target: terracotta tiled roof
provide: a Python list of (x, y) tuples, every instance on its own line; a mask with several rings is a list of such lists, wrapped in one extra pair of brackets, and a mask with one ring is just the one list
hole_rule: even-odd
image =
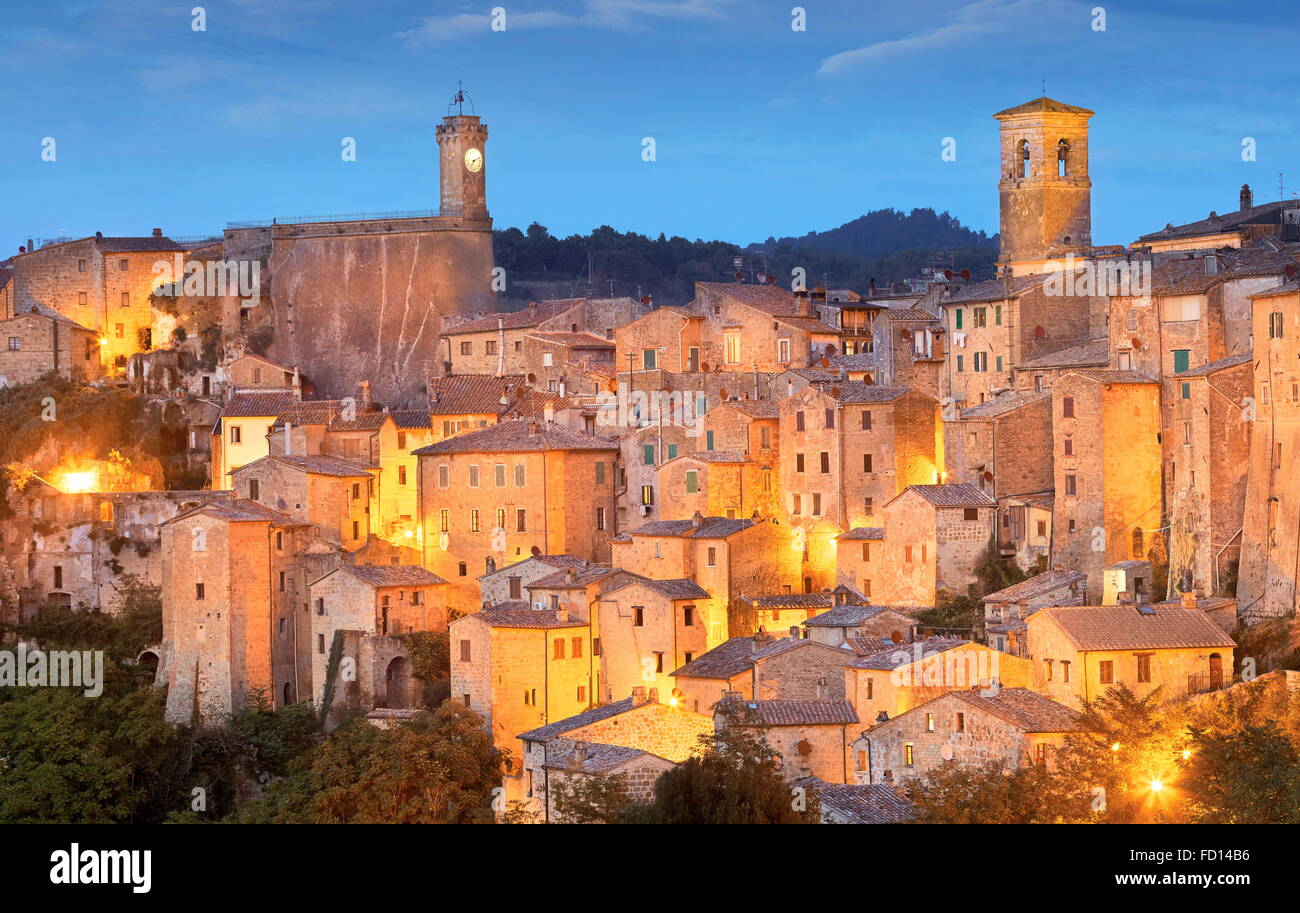
[(816, 795), (825, 816), (829, 812), (833, 819), (852, 824), (891, 824), (907, 822), (915, 818), (916, 809), (912, 802), (893, 786), (888, 784), (845, 784), (827, 783), (815, 777), (795, 779), (791, 785), (804, 786)]
[(1086, 584), (1087, 575), (1079, 571), (1047, 570), (1018, 583), (989, 594), (982, 598), (983, 603), (1013, 603), (1023, 599), (1029, 599), (1037, 597), (1058, 588), (1075, 584), (1082, 586)]
[(340, 570), (376, 587), (423, 586), (445, 584), (447, 581), (423, 568), (411, 565), (341, 565)]
[(898, 616), (901, 621), (915, 623), (916, 619), (906, 613), (910, 611), (917, 611), (916, 607), (895, 607), (875, 605), (840, 605), (805, 621), (803, 625), (814, 627), (854, 627), (884, 613), (888, 613)]
[(615, 348), (615, 341), (587, 332), (538, 331), (529, 333), (529, 337), (543, 342), (556, 344), (571, 348)]
[(882, 636), (864, 635), (851, 635), (846, 639), (845, 644), (856, 656), (868, 656), (880, 652), (896, 645), (891, 639)]
[(575, 715), (525, 732), (518, 735), (518, 739), (530, 741), (545, 741), (594, 723), (620, 715), (634, 709), (633, 699), (629, 698), (596, 707)]
[(534, 628), (543, 629), (588, 627), (588, 623), (570, 615), (564, 620), (560, 620), (556, 611), (548, 610), (494, 608), (467, 615), (463, 618), (474, 618), (492, 627), (511, 628)]
[(181, 519), (200, 514), (211, 516), (230, 522), (268, 522), (276, 526), (293, 527), (309, 525), (281, 512), (274, 510), (256, 502), (244, 499), (237, 499), (226, 501), (213, 501), (205, 503), (174, 517), (160, 525), (168, 525)]
[(1237, 355), (1225, 357), (1195, 368), (1176, 374), (1177, 377), (1195, 377), (1206, 376), (1228, 368), (1249, 364), (1253, 361), (1252, 353), (1243, 353)]
[[(428, 383), (429, 412), (433, 415), (500, 415), (528, 389), (522, 375), (510, 375), (498, 376), (482, 374), (460, 374), (430, 377)], [(502, 403), (503, 398), (508, 402)]]
[(1022, 362), (1018, 370), (1025, 370), (1104, 365), (1109, 364), (1110, 352), (1109, 340), (1102, 338), (1089, 341), (1075, 345)]
[(405, 430), (427, 430), (431, 428), (430, 415), (428, 411), (420, 410), (394, 410), (391, 414), (398, 429)]
[(618, 444), (551, 422), (523, 419), (503, 422), (484, 428), (464, 433), (412, 451), (418, 455), (436, 455), (460, 453), (537, 452), (579, 450), (618, 451)]
[(972, 642), (959, 638), (931, 638), (886, 649), (879, 653), (863, 657), (852, 663), (855, 668), (883, 671), (891, 671), (910, 664), (918, 660), (925, 660), (951, 650), (965, 646)]
[(186, 247), (166, 237), (149, 236), (141, 237), (98, 237), (94, 238), (96, 248), (100, 251), (106, 253), (137, 252), (179, 252), (186, 251)]
[(752, 657), (754, 650), (754, 637), (732, 637), (686, 664), (671, 673), (674, 676), (716, 679), (728, 679), (749, 669), (752, 665)]
[(265, 461), (280, 463), (310, 474), (331, 476), (345, 478), (368, 478), (379, 471), (379, 467), (369, 467), (359, 462), (326, 455), (269, 455), (232, 471), (236, 473), (241, 473)]
[(653, 521), (631, 531), (631, 536), (667, 536), (684, 538), (709, 539), (727, 538), (756, 525), (754, 520), (719, 517), (703, 517), (697, 527), (694, 520)]
[(567, 568), (545, 576), (526, 585), (528, 589), (576, 589), (585, 588), (588, 584), (599, 581), (618, 574), (627, 574), (635, 578), (645, 579), (619, 568), (599, 565), (590, 565), (585, 567), (574, 567), (572, 575)]
[[(1036, 733), (1052, 733), (1078, 731), (1081, 727), (1082, 715), (1077, 711), (1050, 698), (1026, 688), (999, 688), (995, 694), (985, 694), (982, 690), (954, 691), (945, 696), (974, 708), (987, 712), (1004, 720), (1023, 732)], [(920, 710), (924, 704), (912, 710)]]
[(709, 463), (743, 463), (748, 462), (748, 458), (745, 454), (735, 451), (723, 451), (698, 451), (687, 454), (686, 457)]
[(930, 321), (939, 322), (940, 318), (921, 308), (896, 308), (885, 311), (882, 316), (886, 319), (893, 321)]
[(991, 279), (969, 285), (953, 291), (949, 296), (940, 302), (943, 306), (997, 301), (1015, 297), (1044, 283), (1049, 278), (1045, 275), (1024, 275), (1013, 277)]
[(631, 586), (643, 586), (671, 600), (698, 599), (705, 599), (709, 597), (709, 593), (692, 580), (683, 578), (679, 579), (658, 580), (646, 578), (640, 578), (626, 583), (609, 591), (608, 595), (614, 593)]
[(840, 370), (851, 372), (870, 371), (875, 369), (877, 360), (875, 353), (854, 353), (856, 354), (831, 356), (827, 359), (829, 363), (828, 368), (833, 371)]
[(1138, 239), (1138, 243), (1238, 231), (1249, 225), (1280, 225), (1282, 210), (1300, 206), (1295, 199), (1258, 204), (1248, 209), (1234, 211), (1179, 225), (1170, 225), (1163, 229), (1143, 235)]
[(881, 386), (844, 380), (833, 379), (829, 381), (816, 381), (816, 388), (841, 404), (863, 404), (892, 402), (908, 392), (911, 388), (892, 386)]
[(1082, 370), (1067, 372), (1084, 376), (1105, 384), (1157, 384), (1156, 380), (1148, 376), (1135, 371)]
[(739, 713), (741, 720), (765, 727), (828, 725), (850, 725), (859, 723), (859, 716), (848, 700), (761, 700), (757, 701), (723, 700), (716, 706), (715, 714)]
[(987, 493), (968, 483), (956, 483), (952, 484), (910, 485), (904, 492), (910, 491), (914, 492), (933, 505), (942, 508), (991, 507), (996, 505), (996, 501)]
[(557, 316), (586, 300), (582, 298), (547, 300), (537, 302), (536, 308), (525, 307), (515, 311), (489, 315), (444, 329), (443, 335), (449, 336), (498, 330), (498, 317), (505, 330), (536, 328), (541, 322)]
[[(590, 775), (606, 773), (629, 761), (641, 757), (650, 757), (665, 760), (660, 756), (644, 750), (617, 745), (589, 742), (583, 742), (581, 771)], [(577, 741), (561, 739), (557, 739), (548, 746), (547, 761), (543, 766), (548, 769), (569, 770), (575, 768)]]
[(242, 417), (275, 417), (297, 405), (300, 401), (291, 393), (243, 393), (233, 395), (223, 408), (219, 418)]
[(838, 541), (861, 540), (883, 540), (885, 536), (885, 529), (876, 527), (855, 527), (837, 536)]
[(1246, 296), (1249, 298), (1259, 298), (1293, 294), (1300, 291), (1300, 277), (1286, 282), (1278, 286)]
[(287, 424), (298, 426), (326, 426), (344, 405), (338, 400), (310, 400), (312, 401), (293, 402), (279, 413), (273, 426), (274, 430), (282, 428)]
[(1203, 611), (1184, 609), (1177, 603), (1151, 606), (1126, 604), (1111, 606), (1078, 606), (1045, 608), (1034, 614), (1033, 618), (1052, 621), (1063, 631), (1078, 650), (1101, 650), (1162, 649), (1208, 647), (1232, 648), (1236, 643), (1216, 625)]
[(1096, 113), (1085, 108), (1069, 105), (1043, 96), (1033, 100), (1001, 111), (994, 115), (995, 118), (1008, 117), (1024, 114), (1039, 113), (1064, 113), (1084, 115), (1091, 115)]
[(806, 609), (827, 608), (833, 605), (834, 597), (832, 593), (788, 593), (786, 594), (765, 595), (745, 598), (748, 602), (757, 608), (764, 609), (782, 609), (795, 608)]
[(799, 307), (799, 302), (795, 295), (780, 286), (731, 283), (700, 282), (696, 284), (710, 291), (772, 315), (797, 315)]

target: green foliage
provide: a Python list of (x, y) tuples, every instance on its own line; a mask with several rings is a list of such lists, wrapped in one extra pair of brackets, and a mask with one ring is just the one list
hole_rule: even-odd
[(500, 786), (505, 758), (492, 744), (480, 716), (457, 704), (447, 703), (433, 713), (419, 713), (412, 721), (381, 729), (358, 718), (338, 728), (313, 752), (301, 760), (293, 774), (270, 787), (267, 798), (247, 804), (232, 819), (239, 822), (276, 823), (491, 823), (494, 819), (494, 790)]
[(1193, 728), (1191, 732), (1191, 756), (1184, 768), (1181, 784), (1191, 797), (1188, 806), (1188, 820), (1194, 823), (1249, 824), (1300, 824), (1300, 753), (1271, 721), (1232, 733), (1213, 733)]
[(585, 775), (570, 777), (551, 777), (549, 784), (557, 818), (565, 823), (584, 824), (596, 823), (603, 824), (623, 823), (626, 818), (643, 816), (645, 812), (637, 809), (629, 793), (625, 775)]
[(1071, 781), (1053, 776), (1042, 765), (1032, 765), (1008, 771), (997, 761), (978, 766), (950, 764), (936, 768), (924, 777), (909, 783), (905, 791), (917, 808), (916, 823), (945, 824), (1055, 823), (1088, 820), (1090, 795)]
[(446, 631), (409, 632), (401, 636), (412, 667), (412, 676), (427, 682), (442, 681), (450, 679), (450, 634)]

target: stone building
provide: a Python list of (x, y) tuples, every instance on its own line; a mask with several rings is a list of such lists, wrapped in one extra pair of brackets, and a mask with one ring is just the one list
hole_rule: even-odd
[(785, 499), (784, 519), (802, 540), (804, 589), (810, 591), (835, 585), (835, 536), (853, 527), (878, 525), (886, 503), (909, 485), (934, 483), (941, 472), (936, 401), (908, 389), (834, 382), (813, 384), (781, 403), (781, 491)]
[(718, 703), (714, 711), (715, 726), (720, 731), (733, 726), (758, 731), (778, 758), (781, 772), (788, 780), (812, 776), (828, 782), (849, 783), (848, 743), (860, 728), (858, 715), (850, 701), (829, 699), (787, 700), (745, 700), (733, 692), (728, 698)]
[[(424, 215), (382, 214), (375, 217), (320, 221), (279, 218), (264, 222), (233, 223), (224, 230), (224, 255), (229, 260), (260, 260), (266, 264), (260, 280), (270, 290), (243, 313), (242, 333), (269, 333), (271, 341), (266, 354), (279, 363), (308, 365), (320, 396), (338, 398), (348, 394), (359, 377), (373, 381), (377, 398), (395, 408), (423, 406), (421, 385), (427, 372), (442, 367), (446, 357), (440, 336), (447, 318), (494, 309), (492, 223), (487, 209), (485, 147), (489, 129), (478, 117), (458, 109), (444, 117), (435, 134), (440, 151), (440, 196), (436, 210)], [(337, 340), (351, 343), (340, 350)]]
[(850, 784), (828, 783), (812, 777), (794, 780), (791, 787), (802, 787), (816, 796), (823, 824), (898, 824), (912, 821), (916, 815), (916, 808), (901, 791), (890, 785), (854, 783)]
[(103, 370), (100, 358), (100, 339), (97, 333), (54, 312), (35, 309), (0, 320), (0, 387), (29, 383), (52, 371), (65, 379), (84, 382), (97, 381)]
[(372, 531), (369, 523), (378, 515), (377, 507), (376, 471), (362, 463), (329, 456), (274, 455), (265, 457), (232, 472), (235, 497), (264, 504), (274, 510), (319, 527), (324, 538), (347, 551), (353, 552), (365, 546)]
[(610, 562), (610, 538), (615, 535), (614, 470), (618, 452), (614, 443), (551, 423), (516, 419), (455, 436), (413, 451), (419, 459), (420, 539), (424, 566), (449, 581), (448, 607), (469, 612), (481, 605), (481, 594), (470, 569), (479, 574), (532, 554), (568, 554), (597, 563)]
[(122, 374), (131, 355), (167, 341), (153, 339), (154, 314), (150, 296), (161, 281), (153, 266), (161, 260), (170, 263), (174, 254), (184, 254), (187, 248), (164, 236), (161, 229), (155, 229), (150, 237), (105, 237), (101, 232), (92, 237), (54, 243), (21, 253), (13, 258), (13, 313), (30, 313), (34, 307), (58, 314), (96, 334), (102, 342), (98, 349), (104, 372)]
[[(591, 566), (591, 561), (571, 555), (550, 555), (540, 554), (527, 557), (513, 563), (497, 567), (494, 560), (491, 564), (491, 569), (478, 577), (481, 607), (487, 609), (511, 607), (516, 608), (525, 608), (530, 606), (528, 588), (536, 581), (568, 568), (583, 569)], [(539, 604), (532, 607), (541, 609), (543, 605)]]
[(596, 702), (592, 690), (600, 659), (593, 655), (589, 623), (564, 612), (524, 609), (475, 611), (450, 622), (451, 696), (482, 716), (496, 746), (514, 749), (518, 733), (584, 712)]
[(1083, 605), (1086, 597), (1087, 575), (1081, 572), (1052, 569), (1034, 575), (1020, 582), (987, 595), (982, 599), (985, 621), (984, 629), (990, 646), (1018, 656), (1027, 656), (1026, 629), (1025, 618), (1042, 607)]
[[(677, 766), (674, 762), (648, 751), (623, 746), (572, 740), (557, 737), (544, 744), (545, 756), (541, 764), (542, 786), (534, 792), (539, 803), (543, 805), (542, 823), (571, 823), (557, 811), (555, 799), (558, 784), (569, 784), (598, 776), (618, 781), (631, 801), (641, 804), (653, 802), (655, 784), (663, 773)], [(537, 767), (530, 769), (536, 779)]]
[(1163, 557), (1163, 508), (1161, 478), (1160, 391), (1156, 381), (1132, 371), (1073, 371), (1059, 377), (1052, 388), (1055, 490), (1052, 548), (1053, 562), (1067, 569), (1081, 571), (1089, 575), (1089, 601), (1100, 599), (1102, 569), (1118, 560), (1145, 559), (1153, 552)]
[(1212, 210), (1207, 218), (1175, 226), (1171, 222), (1160, 230), (1142, 236), (1134, 243), (1157, 253), (1235, 249), (1266, 239), (1284, 243), (1300, 241), (1300, 202), (1293, 198), (1255, 204), (1251, 187), (1243, 183), (1237, 201), (1238, 209), (1221, 214)]
[(692, 452), (669, 460), (660, 466), (658, 475), (659, 517), (665, 520), (686, 519), (695, 514), (732, 518), (758, 516), (772, 516), (779, 507), (779, 495), (775, 470), (747, 458), (745, 454), (735, 451), (718, 450)]
[(212, 428), (210, 449), (211, 485), (212, 489), (231, 489), (233, 485), (233, 470), (269, 455), (270, 447), (268, 436), (282, 413), (294, 407), (299, 401), (293, 393), (274, 392), (230, 395)]
[[(1050, 491), (1053, 485), (1051, 396), (1049, 392), (1007, 391), (981, 404), (961, 411), (956, 420), (946, 424), (945, 431), (947, 481), (969, 483), (990, 494), (1001, 503), (1006, 498)], [(1000, 507), (999, 516), (1006, 516), (1005, 510)], [(1010, 531), (1010, 520), (1004, 525)]]
[(1033, 680), (1029, 687), (1058, 701), (1075, 706), (1099, 698), (1112, 688), (1123, 684), (1141, 698), (1159, 689), (1162, 700), (1173, 700), (1195, 693), (1216, 690), (1232, 682), (1234, 641), (1198, 606), (1194, 595), (1186, 593), (1181, 601), (1147, 604), (1122, 603), (1110, 606), (1045, 607), (1027, 617), (1028, 658), (1033, 663)]
[(911, 641), (918, 622), (916, 618), (899, 609), (880, 605), (856, 605), (844, 604), (812, 617), (803, 622), (808, 640), (836, 647), (847, 645), (864, 638), (877, 638), (888, 639), (894, 645), (900, 645)]
[(907, 606), (933, 606), (940, 591), (963, 593), (975, 580), (974, 571), (987, 552), (993, 533), (995, 500), (985, 492), (965, 484), (912, 485), (885, 505), (885, 536), (878, 554), (861, 565), (863, 595), (884, 604)]
[(583, 373), (590, 365), (615, 367), (615, 344), (612, 337), (607, 338), (586, 330), (536, 330), (525, 335), (523, 342), (524, 373), (529, 383), (539, 389), (562, 395), (583, 390)]
[(1242, 539), (1241, 566), (1237, 592), (1244, 620), (1294, 615), (1298, 602), (1296, 567), (1300, 548), (1300, 491), (1293, 468), (1300, 450), (1300, 372), (1296, 367), (1300, 349), (1300, 280), (1292, 280), (1254, 296), (1254, 364), (1251, 401), (1246, 407), (1255, 420), (1250, 423), (1250, 448)]
[(1108, 369), (1111, 365), (1110, 339), (1104, 338), (1090, 340), (1023, 361), (1015, 370), (1013, 378), (1016, 390), (1023, 392), (1030, 391), (1035, 392), (1050, 391), (1056, 377), (1069, 371), (1081, 369)]
[(954, 691), (934, 698), (872, 728), (854, 743), (856, 783), (903, 785), (950, 764), (971, 767), (1000, 762), (1007, 771), (1033, 764), (1052, 766), (1055, 752), (1063, 745), (1068, 734), (1081, 730), (1081, 713), (1050, 698), (1024, 688), (1005, 687), (994, 692)]
[(672, 687), (671, 672), (706, 652), (724, 639), (727, 631), (725, 607), (706, 590), (690, 579), (653, 579), (634, 577), (605, 592), (599, 599), (594, 627), (599, 631), (599, 673), (596, 681), (598, 698), (603, 702), (622, 699), (636, 686), (656, 687), (661, 694), (668, 694)]
[[(418, 631), (447, 631), (446, 610), (442, 593), (446, 582), (422, 568), (409, 566), (350, 565), (344, 564), (309, 583), (310, 625), (310, 647), (313, 658), (313, 701), (322, 703), (330, 654), (336, 631), (351, 631), (383, 637)], [(409, 692), (400, 695), (391, 691), (383, 705), (391, 708), (416, 706), (418, 696)], [(387, 676), (390, 681), (402, 679), (400, 661)]]
[(559, 758), (571, 757), (573, 742), (614, 746), (655, 755), (674, 764), (680, 763), (698, 752), (700, 736), (714, 731), (711, 717), (660, 702), (656, 690), (637, 687), (629, 698), (603, 705), (519, 734), (521, 763), (506, 784), (507, 795), (515, 793), (543, 813), (549, 808), (548, 795), (549, 778), (555, 767), (548, 767)]
[(856, 658), (845, 670), (845, 692), (866, 727), (881, 722), (947, 692), (980, 689), (991, 692), (999, 688), (1030, 688), (1032, 674), (1031, 661), (995, 650), (987, 646), (956, 638), (945, 637), (920, 640)]

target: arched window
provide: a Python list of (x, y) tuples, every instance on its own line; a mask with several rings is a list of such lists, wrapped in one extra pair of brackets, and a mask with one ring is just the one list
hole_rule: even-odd
[(1134, 528), (1132, 535), (1132, 557), (1136, 559), (1142, 558), (1144, 553), (1144, 542), (1143, 533), (1140, 528)]
[(1070, 175), (1069, 166), (1070, 143), (1064, 138), (1057, 143), (1058, 176), (1063, 177)]
[(1030, 155), (1029, 144), (1027, 140), (1021, 140), (1018, 145), (1019, 175), (1022, 179), (1030, 177)]

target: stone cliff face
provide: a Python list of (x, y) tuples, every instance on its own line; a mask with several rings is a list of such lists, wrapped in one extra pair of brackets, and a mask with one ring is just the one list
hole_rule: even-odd
[(438, 347), (442, 321), (448, 315), (495, 310), (495, 299), (491, 291), (492, 231), (438, 229), (345, 234), (332, 235), (321, 232), (305, 238), (275, 238), (267, 270), (270, 292), (268, 320), (276, 330), (267, 356), (287, 365), (298, 365), (310, 376), (320, 397), (337, 398), (355, 395), (358, 381), (370, 380), (375, 399), (393, 406), (422, 406), (425, 370), (436, 368), (448, 356)]

